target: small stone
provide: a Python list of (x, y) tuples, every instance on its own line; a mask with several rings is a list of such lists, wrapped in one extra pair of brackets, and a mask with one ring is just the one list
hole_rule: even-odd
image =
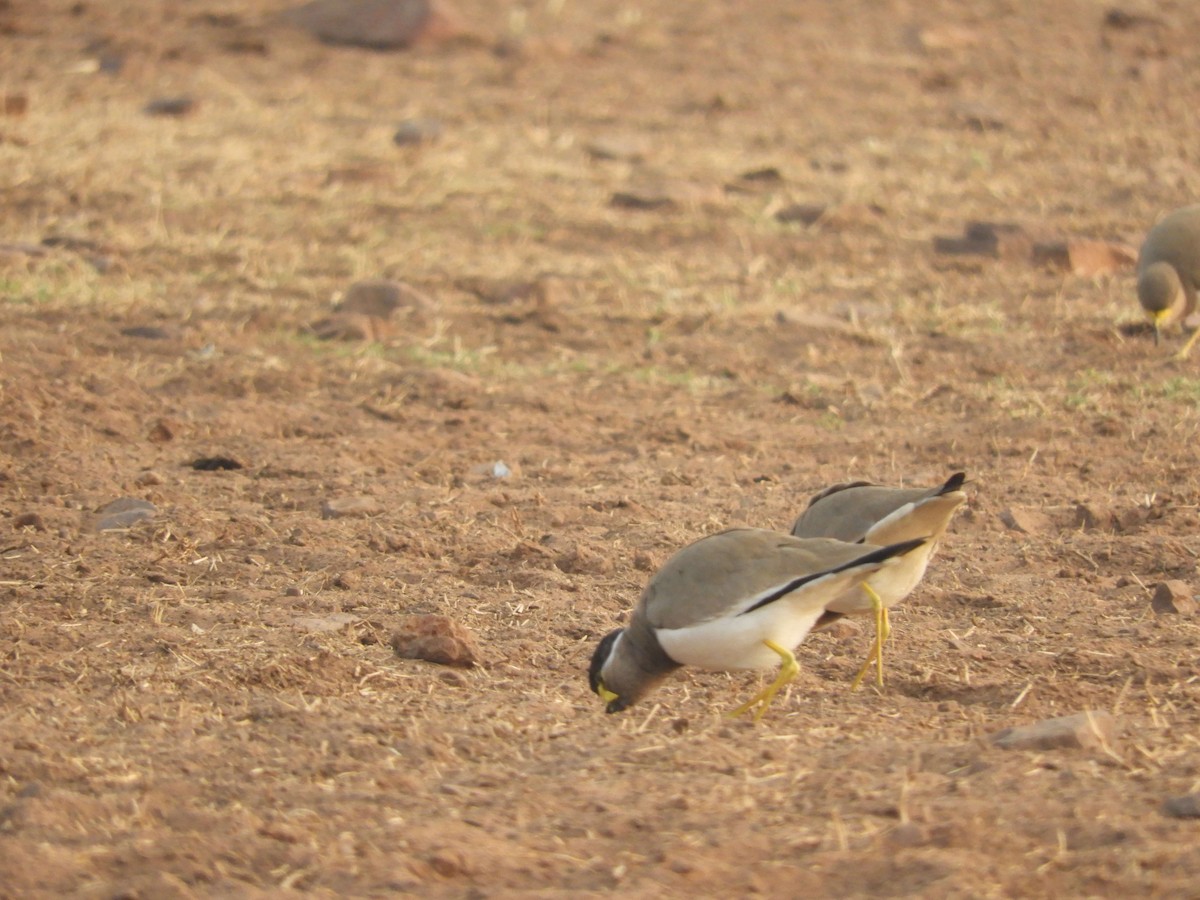
[(12, 521), (14, 529), (27, 528), (31, 528), (37, 531), (45, 531), (46, 527), (45, 523), (41, 515), (35, 512), (30, 512), (14, 516)]
[(399, 146), (414, 146), (436, 142), (440, 138), (443, 132), (443, 126), (441, 121), (433, 118), (413, 118), (401, 122), (393, 136), (393, 143)]
[(1200, 818), (1200, 793), (1192, 793), (1170, 798), (1163, 804), (1163, 812), (1168, 816), (1176, 818)]
[(313, 0), (283, 14), (283, 20), (308, 32), (321, 41), (330, 44), (341, 44), (379, 49), (401, 49), (417, 44), (449, 40), (464, 33), (459, 18), (446, 0)]
[(361, 584), (361, 576), (354, 572), (343, 572), (333, 578), (331, 584), (336, 588), (343, 590), (355, 590)]
[(646, 572), (655, 570), (657, 566), (654, 556), (645, 551), (640, 550), (634, 553), (633, 561), (633, 565), (636, 570)]
[(137, 498), (123, 497), (112, 502), (99, 511), (94, 527), (97, 532), (128, 529), (141, 522), (156, 518), (159, 512), (157, 507), (151, 502)]
[(195, 471), (220, 471), (239, 470), (245, 467), (243, 463), (232, 457), (224, 455), (217, 455), (213, 456), (196, 458), (190, 465)]
[(1173, 579), (1155, 584), (1151, 605), (1154, 612), (1158, 614), (1177, 614), (1190, 615), (1196, 613), (1197, 605), (1190, 586), (1181, 580)]
[(384, 506), (376, 499), (369, 496), (355, 496), (327, 500), (322, 503), (321, 514), (323, 519), (331, 519), (347, 517), (367, 517), (379, 515), (384, 512)]
[(1053, 524), (1049, 516), (1039, 510), (1031, 508), (1011, 507), (1000, 513), (1000, 518), (1004, 525), (1010, 529), (1026, 534), (1035, 535), (1053, 530)]
[(936, 253), (959, 255), (975, 255), (991, 257), (1012, 261), (1028, 261), (1034, 240), (1023, 226), (1011, 222), (967, 221), (962, 237), (948, 237), (940, 236), (934, 238), (934, 249)]
[(775, 219), (780, 222), (787, 223), (799, 223), (805, 225), (812, 225), (819, 221), (829, 207), (824, 204), (791, 204), (775, 212)]
[(420, 659), (440, 664), (461, 667), (469, 667), (479, 664), (481, 657), (475, 638), (467, 629), (446, 616), (428, 614), (408, 616), (392, 635), (391, 644), (397, 656), (408, 659)]
[(900, 823), (887, 833), (887, 841), (896, 848), (910, 848), (924, 845), (928, 840), (928, 836), (923, 828), (914, 822), (909, 821)]
[(164, 418), (157, 419), (149, 430), (147, 437), (151, 442), (158, 443), (167, 443), (175, 438), (179, 429), (178, 423), (170, 419)]
[(441, 877), (448, 878), (469, 874), (470, 869), (462, 854), (454, 851), (440, 851), (430, 856), (429, 863), (432, 869)]
[(1116, 720), (1106, 711), (1086, 711), (1077, 714), (1045, 720), (1028, 725), (1007, 728), (990, 736), (990, 741), (999, 749), (1046, 750), (1065, 748), (1100, 749), (1111, 746), (1115, 734)]
[(1100, 530), (1111, 531), (1116, 518), (1112, 509), (1092, 503), (1088, 504), (1080, 503), (1074, 508), (1075, 527), (1088, 531)]
[(384, 279), (358, 281), (351, 285), (336, 308), (340, 311), (362, 314), (386, 319), (399, 309), (429, 310), (435, 305), (428, 296), (404, 282)]
[(567, 574), (588, 574), (601, 575), (610, 573), (613, 567), (611, 559), (606, 555), (592, 550), (583, 545), (578, 545), (555, 559), (555, 566), (561, 571)]
[(146, 115), (160, 117), (182, 117), (192, 112), (197, 105), (195, 100), (188, 96), (177, 96), (156, 98), (148, 102), (142, 110)]
[(5, 116), (19, 117), (25, 115), (28, 109), (28, 97), (24, 94), (6, 94), (2, 95), (2, 103), (0, 103), (0, 108)]
[(384, 340), (392, 330), (389, 320), (397, 310), (420, 313), (431, 309), (436, 305), (427, 295), (403, 282), (384, 279), (358, 281), (350, 286), (332, 314), (310, 325), (309, 329), (321, 340), (371, 341), (378, 342)]
[(131, 326), (121, 329), (120, 333), (125, 336), (148, 340), (166, 340), (172, 338), (172, 333), (161, 326), (143, 325)]

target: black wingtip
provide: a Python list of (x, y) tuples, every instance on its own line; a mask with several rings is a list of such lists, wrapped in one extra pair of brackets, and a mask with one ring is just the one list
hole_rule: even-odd
[(914, 550), (928, 542), (931, 536), (926, 536), (884, 546), (855, 559), (841, 567), (837, 571), (872, 563), (881, 562), (898, 556), (902, 556)]
[(945, 494), (957, 491), (963, 487), (967, 480), (966, 472), (956, 472), (949, 477), (940, 490), (939, 494)]

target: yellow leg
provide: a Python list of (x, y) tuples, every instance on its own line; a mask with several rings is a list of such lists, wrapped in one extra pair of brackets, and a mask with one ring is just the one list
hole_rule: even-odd
[(756, 723), (761, 720), (775, 695), (785, 686), (795, 678), (799, 671), (799, 666), (792, 652), (770, 640), (765, 640), (764, 644), (781, 657), (782, 663), (779, 673), (772, 684), (732, 711), (727, 715), (734, 717), (741, 715), (756, 706), (760, 707), (753, 718)]
[(883, 645), (890, 635), (890, 623), (888, 611), (879, 596), (865, 581), (861, 586), (870, 599), (875, 622), (875, 628), (876, 634), (866, 660), (853, 681), (851, 686), (852, 690), (856, 690), (860, 687), (867, 672), (874, 662), (876, 670), (876, 681), (881, 688), (884, 684), (883, 673)]
[(1176, 359), (1181, 361), (1187, 359), (1194, 345), (1200, 337), (1200, 328), (1197, 328), (1192, 334), (1183, 347), (1175, 356)]

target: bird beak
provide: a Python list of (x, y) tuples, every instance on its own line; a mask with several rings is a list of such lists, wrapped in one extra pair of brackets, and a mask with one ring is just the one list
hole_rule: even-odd
[(606, 712), (611, 713), (618, 712), (624, 709), (626, 705), (617, 694), (607, 689), (604, 685), (602, 681), (598, 681), (595, 691), (598, 695), (606, 704)]
[(1163, 323), (1170, 314), (1170, 308), (1158, 310), (1151, 314), (1152, 322), (1154, 330), (1154, 341), (1156, 346), (1159, 345), (1161, 338), (1161, 330)]

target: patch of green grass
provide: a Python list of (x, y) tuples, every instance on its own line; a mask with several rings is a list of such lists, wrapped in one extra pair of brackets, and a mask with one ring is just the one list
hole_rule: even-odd
[(1160, 386), (1161, 395), (1168, 400), (1195, 404), (1200, 403), (1200, 378), (1179, 376), (1165, 380)]
[(846, 424), (845, 420), (835, 413), (831, 411), (826, 411), (818, 418), (817, 423), (821, 428), (830, 431), (839, 431), (845, 428)]
[(1067, 393), (1062, 402), (1069, 410), (1100, 410), (1106, 406), (1106, 400), (1113, 394), (1117, 380), (1116, 374), (1110, 372), (1089, 368), (1076, 372), (1068, 381), (1066, 387)]

